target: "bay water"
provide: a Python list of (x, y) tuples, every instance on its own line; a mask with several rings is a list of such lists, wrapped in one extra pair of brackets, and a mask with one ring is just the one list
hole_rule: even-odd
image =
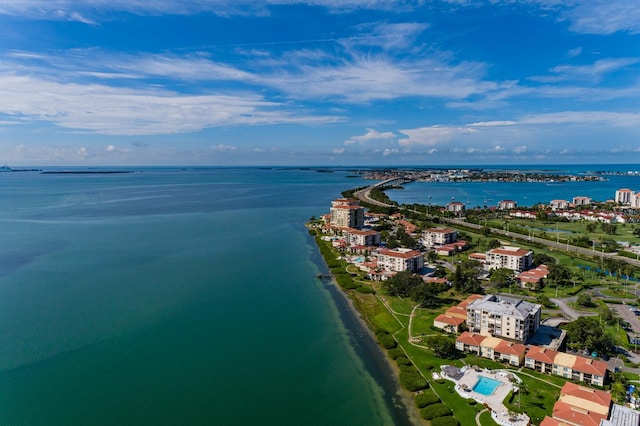
[(372, 425), (409, 424), (388, 364), (335, 288), (315, 278), (324, 266), (303, 223), (311, 217), (327, 211), (331, 200), (355, 184), (343, 172), (327, 173), (298, 169), (203, 168), (197, 169), (147, 168), (124, 174), (43, 174), (32, 172), (0, 173), (0, 425), (139, 424), (276, 425)]

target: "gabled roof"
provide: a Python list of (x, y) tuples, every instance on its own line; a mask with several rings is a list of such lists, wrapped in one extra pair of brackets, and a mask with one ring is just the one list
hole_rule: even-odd
[(603, 361), (594, 360), (587, 358), (578, 356), (573, 366), (573, 370), (593, 375), (601, 376), (605, 376), (607, 371), (607, 363)]
[(461, 318), (457, 317), (455, 317), (445, 314), (440, 314), (434, 319), (434, 323), (438, 322), (450, 325), (457, 326), (461, 325), (465, 320)]
[(524, 357), (533, 359), (537, 361), (543, 362), (547, 364), (553, 364), (556, 356), (559, 352), (549, 349), (543, 348), (536, 346), (531, 346), (529, 350)]
[(574, 425), (585, 426), (599, 426), (601, 420), (606, 419), (607, 416), (582, 409), (560, 401), (555, 403), (553, 410), (553, 417), (558, 420)]
[(454, 306), (446, 310), (446, 314), (450, 315), (451, 316), (455, 316), (466, 319), (467, 317), (467, 310), (458, 306)]
[(504, 354), (515, 355), (519, 357), (524, 355), (526, 351), (526, 347), (521, 344), (509, 342), (502, 340), (502, 342), (493, 349), (496, 351)]
[(472, 346), (479, 347), (483, 341), (486, 337), (476, 333), (468, 332), (463, 332), (456, 340), (456, 342), (460, 342)]
[(553, 418), (546, 416), (540, 424), (540, 426), (573, 426), (569, 424)]
[(607, 417), (610, 407), (612, 398), (610, 393), (605, 391), (589, 388), (568, 382), (562, 387), (560, 395), (559, 402), (566, 403), (578, 408), (596, 413), (602, 414)]

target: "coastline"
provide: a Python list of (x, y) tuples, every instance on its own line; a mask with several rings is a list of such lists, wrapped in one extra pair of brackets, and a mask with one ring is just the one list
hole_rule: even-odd
[(322, 279), (322, 285), (329, 293), (339, 313), (341, 321), (350, 333), (354, 349), (365, 365), (366, 369), (370, 372), (375, 381), (379, 384), (386, 394), (385, 402), (394, 421), (394, 425), (405, 426), (423, 426), (428, 423), (422, 419), (419, 411), (414, 402), (413, 394), (401, 386), (399, 380), (399, 370), (397, 366), (378, 343), (373, 332), (367, 325), (360, 312), (355, 306), (351, 297), (337, 283), (318, 248), (313, 236), (307, 234), (310, 243), (316, 248), (313, 252), (316, 257), (312, 259), (318, 266), (322, 275), (328, 275), (331, 279)]

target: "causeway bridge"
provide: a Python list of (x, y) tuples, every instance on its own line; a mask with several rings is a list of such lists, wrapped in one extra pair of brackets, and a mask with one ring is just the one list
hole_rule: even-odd
[(370, 192), (375, 189), (386, 189), (399, 186), (406, 183), (413, 182), (415, 179), (405, 176), (400, 176), (387, 179), (376, 183), (354, 193), (354, 196), (364, 202), (378, 206), (383, 207), (390, 207), (388, 204), (377, 201), (370, 198)]

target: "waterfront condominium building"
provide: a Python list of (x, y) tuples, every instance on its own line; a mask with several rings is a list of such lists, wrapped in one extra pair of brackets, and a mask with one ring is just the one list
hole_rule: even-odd
[(360, 206), (358, 200), (349, 198), (340, 198), (333, 201), (330, 211), (331, 220), (330, 222), (331, 226), (342, 228), (361, 228), (364, 224), (364, 208)]
[(631, 200), (633, 193), (633, 191), (629, 189), (624, 188), (616, 191), (615, 196), (615, 202), (622, 204), (631, 204)]
[(590, 197), (582, 196), (577, 196), (573, 198), (573, 204), (576, 206), (582, 206), (589, 205), (592, 203), (592, 199)]
[(568, 208), (569, 204), (568, 200), (563, 200), (557, 199), (555, 200), (551, 200), (550, 202), (550, 206), (553, 211), (560, 210), (564, 210)]
[(407, 271), (416, 272), (424, 267), (424, 255), (419, 251), (403, 248), (399, 248), (394, 250), (382, 249), (378, 251), (378, 266), (386, 270), (396, 272)]
[(349, 245), (356, 246), (378, 246), (381, 241), (381, 236), (380, 232), (373, 230), (362, 230), (350, 228), (343, 231), (343, 235), (346, 241)]
[(426, 247), (430, 247), (449, 244), (454, 243), (457, 239), (457, 231), (453, 229), (449, 228), (429, 228), (422, 233), (422, 244)]
[(522, 249), (518, 247), (504, 246), (486, 252), (485, 269), (488, 270), (503, 268), (510, 269), (517, 272), (522, 272), (531, 268), (533, 261), (533, 252), (530, 250)]
[(500, 337), (522, 342), (526, 342), (528, 338), (534, 335), (539, 328), (541, 313), (541, 305), (510, 297), (495, 295), (487, 295), (481, 299), (475, 300), (467, 305), (467, 325), (470, 331), (486, 336)]
[(632, 208), (640, 208), (640, 192), (635, 192), (631, 198), (631, 203), (630, 203)]

